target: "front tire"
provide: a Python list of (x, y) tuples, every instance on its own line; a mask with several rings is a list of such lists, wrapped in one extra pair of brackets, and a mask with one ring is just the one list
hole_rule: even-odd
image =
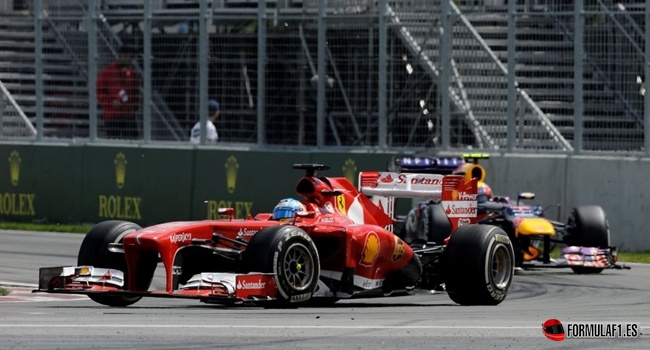
[[(112, 220), (102, 222), (96, 225), (87, 233), (82, 242), (78, 255), (78, 266), (90, 266), (120, 270), (124, 273), (125, 285), (128, 280), (128, 274), (126, 260), (124, 255), (111, 252), (108, 249), (110, 243), (120, 243), (126, 235), (142, 228), (134, 223), (123, 221)], [(133, 304), (141, 299), (141, 297), (111, 296), (96, 294), (88, 294), (90, 299), (100, 304), (109, 306), (120, 307), (124, 307)], [(142, 281), (142, 287), (148, 288), (153, 274), (153, 269), (150, 277), (148, 281)]]
[(248, 270), (266, 273), (273, 273), (278, 291), (276, 298), (283, 305), (295, 305), (309, 301), (315, 291), (320, 275), (320, 263), (317, 248), (309, 235), (299, 228), (291, 225), (281, 225), (262, 229), (251, 238), (243, 254), (243, 258)]
[(443, 256), (444, 262), (444, 278), (446, 289), (450, 298), (455, 302), (462, 305), (497, 305), (504, 300), (511, 285), (514, 274), (514, 252), (512, 244), (506, 233), (499, 227), (488, 225), (469, 225), (460, 227), (452, 234)]
[[(565, 240), (567, 244), (576, 246), (587, 247), (607, 248), (610, 247), (610, 231), (608, 222), (604, 210), (599, 206), (581, 206), (573, 209), (567, 223), (568, 229), (568, 234)], [(571, 269), (578, 274), (595, 274), (603, 272), (603, 268), (575, 266)]]

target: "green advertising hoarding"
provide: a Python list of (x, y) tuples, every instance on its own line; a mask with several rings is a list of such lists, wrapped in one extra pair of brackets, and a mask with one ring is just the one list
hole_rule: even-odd
[(290, 197), (300, 199), (295, 192), (295, 185), (304, 174), (303, 170), (293, 170), (293, 164), (304, 163), (316, 163), (328, 165), (331, 169), (318, 172), (316, 176), (346, 177), (356, 186), (358, 172), (364, 170), (385, 170), (390, 157), (384, 154), (356, 154), (281, 152), (224, 151), (198, 150), (196, 157), (196, 170), (193, 194), (194, 200), (192, 204), (194, 219), (217, 219), (217, 208), (234, 208), (236, 218), (243, 218), (265, 212), (271, 212), (280, 199)]
[(298, 198), (294, 188), (304, 171), (292, 169), (296, 163), (318, 163), (330, 166), (330, 170), (320, 171), (317, 176), (346, 177), (356, 185), (359, 171), (385, 170), (391, 157), (384, 154), (263, 151), (236, 151), (220, 149), (186, 148), (156, 148), (144, 146), (56, 145), (39, 146), (22, 145), (0, 145), (0, 173), (4, 174), (0, 179), (0, 219), (6, 221), (78, 223), (94, 223), (106, 220), (128, 220), (144, 226), (170, 221), (216, 219), (218, 208), (234, 208), (236, 218), (245, 218), (261, 212), (270, 212), (280, 199), (290, 197)]
[(0, 218), (7, 221), (19, 221), (61, 223), (79, 222), (83, 219), (78, 215), (82, 196), (81, 190), (82, 164), (82, 148), (69, 146), (0, 145), (0, 202)]
[(280, 199), (295, 196), (294, 186), (302, 175), (302, 171), (292, 169), (293, 164), (310, 162), (310, 153), (266, 152), (197, 150), (192, 206), (195, 219), (213, 219), (217, 218), (216, 210), (220, 207), (229, 207), (235, 209), (235, 217), (244, 218), (262, 212), (270, 212)]
[(93, 222), (108, 220), (123, 220), (135, 222), (142, 225), (149, 225), (168, 221), (188, 220), (191, 214), (189, 206), (192, 182), (193, 164), (193, 151), (186, 149), (167, 149), (140, 147), (99, 147), (87, 146), (84, 153), (83, 201), (82, 216)]

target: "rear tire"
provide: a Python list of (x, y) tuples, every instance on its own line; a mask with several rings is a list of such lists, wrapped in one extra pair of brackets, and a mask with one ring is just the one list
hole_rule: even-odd
[(443, 256), (445, 286), (450, 298), (455, 302), (462, 305), (497, 305), (504, 300), (511, 285), (514, 274), (514, 251), (510, 240), (505, 232), (499, 227), (488, 225), (470, 225), (459, 227), (451, 236)]
[(429, 201), (419, 203), (416, 208), (411, 209), (406, 218), (403, 225), (403, 232), (399, 237), (404, 239), (408, 243), (424, 241), (429, 242), (434, 242), (438, 244), (443, 244), (444, 240), (451, 234), (452, 227), (442, 205), (439, 202)]
[[(126, 260), (124, 255), (110, 252), (108, 249), (110, 243), (120, 243), (126, 235), (142, 228), (138, 225), (131, 222), (112, 220), (102, 222), (94, 226), (86, 235), (81, 244), (78, 256), (78, 266), (90, 266), (120, 270), (124, 273), (125, 285), (128, 281), (128, 274)], [(100, 304), (117, 307), (124, 307), (133, 304), (141, 299), (141, 297), (111, 296), (95, 294), (88, 294), (90, 299)], [(155, 267), (156, 260), (154, 260), (154, 264), (149, 280), (137, 281), (141, 288), (148, 289)]]
[(320, 263), (317, 248), (309, 235), (299, 228), (291, 225), (282, 225), (262, 229), (251, 238), (243, 254), (243, 258), (248, 271), (255, 271), (265, 273), (273, 273), (278, 291), (276, 298), (280, 305), (289, 305), (293, 306), (310, 300), (318, 283), (320, 272)]
[(452, 230), (452, 226), (446, 213), (441, 203), (431, 203), (428, 208), (429, 212), (429, 232), (427, 233), (428, 241), (436, 242), (438, 244), (443, 244), (445, 239), (451, 234)]
[[(567, 223), (569, 232), (564, 241), (569, 245), (585, 247), (589, 247), (606, 248), (610, 247), (610, 231), (608, 222), (604, 210), (599, 206), (581, 206), (573, 209)], [(578, 274), (595, 274), (603, 272), (603, 268), (575, 266), (571, 269)]]

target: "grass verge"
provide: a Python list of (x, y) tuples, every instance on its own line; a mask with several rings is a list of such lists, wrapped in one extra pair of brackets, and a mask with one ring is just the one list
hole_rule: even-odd
[(618, 255), (618, 261), (621, 262), (627, 262), (646, 263), (650, 263), (650, 252), (619, 252)]
[(90, 224), (81, 225), (59, 224), (55, 223), (51, 224), (47, 223), (33, 223), (11, 222), (0, 222), (0, 229), (9, 230), (39, 231), (40, 232), (56, 232), (79, 233), (87, 233), (93, 225)]
[(0, 287), (0, 296), (5, 296), (10, 294), (10, 291), (7, 289), (1, 286)]

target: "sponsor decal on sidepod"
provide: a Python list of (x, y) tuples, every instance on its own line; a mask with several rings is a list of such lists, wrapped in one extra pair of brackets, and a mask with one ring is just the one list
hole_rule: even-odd
[(170, 237), (170, 241), (173, 243), (184, 242), (192, 239), (192, 237), (191, 233), (178, 233), (171, 236)]

